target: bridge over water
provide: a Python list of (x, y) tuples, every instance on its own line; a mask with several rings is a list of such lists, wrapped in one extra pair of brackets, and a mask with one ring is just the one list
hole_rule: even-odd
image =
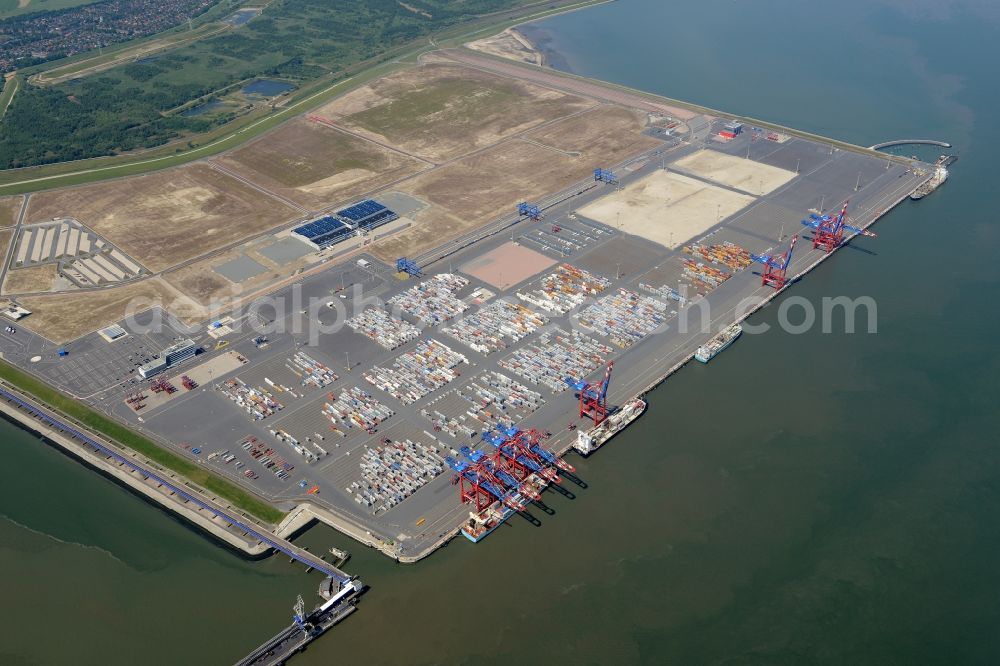
[(885, 148), (903, 145), (909, 145), (913, 144), (918, 145), (932, 145), (947, 148), (951, 148), (952, 144), (942, 141), (923, 139), (901, 139), (875, 144), (869, 148), (873, 150), (879, 150)]
[(60, 420), (45, 410), (24, 400), (4, 388), (0, 387), (0, 396), (49, 426), (60, 431), (111, 458), (120, 464), (163, 486), (182, 499), (218, 517), (292, 559), (307, 565), (342, 583), (349, 581), (351, 577), (319, 557), (271, 533), (252, 526), (246, 521), (207, 499), (199, 496), (130, 459), (114, 449), (97, 441)]

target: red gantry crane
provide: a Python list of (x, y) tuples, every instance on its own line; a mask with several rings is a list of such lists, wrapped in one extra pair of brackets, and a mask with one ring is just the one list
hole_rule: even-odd
[(813, 247), (822, 249), (828, 253), (842, 245), (845, 239), (845, 233), (847, 232), (868, 237), (877, 237), (876, 233), (846, 224), (848, 218), (847, 211), (849, 202), (846, 200), (837, 218), (832, 218), (828, 215), (810, 214), (809, 218), (801, 221), (802, 225), (813, 229)]
[(575, 379), (571, 377), (565, 377), (564, 382), (578, 393), (580, 401), (580, 417), (591, 418), (595, 425), (599, 425), (607, 416), (607, 404), (606, 399), (614, 361), (608, 363), (605, 376), (600, 386), (595, 387), (580, 379)]
[(788, 249), (784, 254), (776, 256), (770, 255), (760, 255), (750, 254), (753, 261), (763, 264), (766, 267), (762, 273), (762, 286), (771, 286), (777, 289), (781, 289), (787, 284), (788, 280), (786, 273), (791, 261), (792, 255), (798, 237), (797, 235), (792, 237), (790, 245)]

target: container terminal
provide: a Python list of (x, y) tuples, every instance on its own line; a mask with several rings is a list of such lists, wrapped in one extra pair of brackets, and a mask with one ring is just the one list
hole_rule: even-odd
[[(354, 254), (276, 295), (276, 302), (317, 303), (313, 310), (252, 307), (192, 332), (179, 326), (140, 336), (155, 353), (180, 347), (186, 352), (146, 381), (128, 385), (97, 381), (98, 369), (141, 339), (120, 322), (123, 334), (110, 343), (96, 332), (66, 345), (69, 356), (50, 363), (30, 363), (55, 345), (25, 329), (2, 339), (4, 356), (177, 451), (284, 508), (307, 504), (316, 518), (404, 562), (425, 556), (486, 510), (484, 492), (510, 513), (522, 510), (563, 472), (561, 456), (571, 450), (585, 427), (593, 427), (688, 360), (703, 346), (854, 237), (873, 238), (869, 225), (933, 178), (937, 166), (845, 150), (814, 140), (769, 132), (722, 118), (688, 120), (689, 132), (649, 130), (661, 145), (622, 164), (595, 167), (593, 179), (541, 201), (512, 203), (510, 214), (462, 242), (388, 265), (367, 254)], [(299, 319), (308, 315), (327, 327), (340, 318), (347, 324), (310, 342)], [(517, 439), (518, 455), (507, 455), (502, 437)], [(236, 330), (245, 318), (259, 325), (258, 330)], [(60, 372), (71, 361), (77, 373)], [(382, 205), (367, 207), (385, 216)]]
[[(645, 132), (657, 145), (618, 164), (593, 164), (593, 177), (532, 202), (511, 191), (509, 213), (453, 242), (388, 264), (352, 242), (352, 232), (394, 222), (397, 197), (377, 195), (294, 230), (319, 251), (335, 250), (326, 270), (309, 274), (269, 297), (192, 330), (153, 310), (59, 346), (25, 328), (0, 339), (2, 356), (195, 462), (308, 521), (318, 520), (403, 563), (421, 559), (459, 534), (478, 543), (514, 514), (539, 523), (531, 510), (548, 493), (585, 485), (568, 456), (595, 452), (647, 409), (646, 393), (702, 351), (708, 359), (735, 342), (739, 323), (849, 242), (883, 243), (869, 227), (888, 210), (939, 185), (944, 164), (927, 164), (703, 113), (675, 122), (651, 122)], [(345, 579), (313, 613), (296, 612), (296, 622), (240, 663), (279, 663), (350, 612), (361, 588)], [(135, 358), (147, 371), (125, 382), (105, 369), (126, 368)], [(160, 330), (138, 330), (158, 317), (166, 323)]]

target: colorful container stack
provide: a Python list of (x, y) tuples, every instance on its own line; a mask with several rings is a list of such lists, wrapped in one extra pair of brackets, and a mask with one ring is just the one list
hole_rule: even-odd
[(216, 388), (244, 410), (255, 420), (261, 420), (270, 416), (283, 409), (283, 405), (273, 398), (269, 392), (262, 388), (254, 388), (237, 378), (232, 378), (217, 385)]
[(393, 317), (381, 308), (370, 308), (347, 320), (346, 324), (352, 329), (376, 342), (385, 348), (391, 350), (419, 337), (421, 332), (417, 327), (401, 319)]
[(296, 372), (300, 374), (302, 386), (324, 388), (334, 382), (338, 379), (338, 375), (326, 366), (303, 352), (297, 352), (291, 359), (291, 363), (295, 366)]
[(582, 326), (608, 338), (619, 347), (628, 348), (659, 328), (667, 321), (666, 305), (661, 301), (620, 288), (617, 293), (605, 296), (579, 313), (576, 317)]
[(398, 310), (406, 313), (429, 326), (434, 326), (451, 319), (465, 311), (470, 306), (454, 295), (469, 284), (468, 278), (452, 274), (439, 274), (428, 280), (423, 282), (389, 299), (387, 303), (389, 310), (394, 312)]
[(563, 315), (582, 304), (588, 296), (595, 296), (606, 290), (611, 284), (610, 280), (567, 264), (562, 264), (552, 273), (542, 278), (538, 289), (516, 293), (519, 298), (555, 315)]
[(724, 265), (735, 272), (746, 268), (753, 263), (750, 252), (739, 246), (727, 241), (721, 244), (706, 245), (702, 244), (694, 244), (683, 248), (684, 252), (700, 259)]
[(521, 340), (546, 324), (548, 320), (544, 315), (539, 314), (520, 304), (505, 300), (498, 300), (442, 330), (447, 334), (473, 349), (485, 355), (506, 349), (509, 344)]
[(731, 274), (700, 262), (690, 259), (682, 259), (684, 267), (683, 274), (691, 281), (696, 290), (702, 293), (707, 293), (720, 285), (731, 277)]
[(332, 393), (328, 395), (328, 401), (324, 405), (323, 412), (331, 422), (331, 430), (345, 437), (347, 429), (359, 428), (368, 431), (372, 431), (379, 425), (394, 414), (393, 410), (381, 403), (369, 393), (357, 387), (353, 387), (342, 391), (339, 397), (334, 398)]
[(366, 446), (359, 462), (361, 480), (352, 482), (346, 489), (348, 493), (353, 494), (357, 503), (371, 510), (373, 514), (385, 513), (445, 471), (445, 463), (434, 447), (414, 442), (408, 439), (401, 442), (388, 440), (379, 445), (371, 447)]
[(432, 339), (427, 339), (420, 342), (415, 349), (397, 357), (391, 368), (376, 366), (363, 375), (366, 380), (399, 400), (404, 404), (410, 404), (455, 379), (459, 374), (455, 367), (468, 361), (464, 355), (455, 352), (445, 345)]
[(500, 366), (526, 379), (536, 385), (545, 385), (555, 394), (568, 388), (564, 381), (565, 377), (585, 377), (602, 365), (613, 349), (575, 330), (568, 333), (562, 330), (542, 334), (536, 344), (529, 345), (516, 351), (510, 356), (500, 362)]

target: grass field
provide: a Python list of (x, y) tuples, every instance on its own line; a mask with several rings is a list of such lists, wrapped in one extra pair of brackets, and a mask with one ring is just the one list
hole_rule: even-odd
[[(172, 143), (143, 152), (84, 159), (21, 170), (0, 170), (0, 196), (85, 184), (160, 170), (181, 165), (235, 148), (305, 111), (316, 107), (344, 92), (401, 67), (401, 63), (413, 63), (418, 55), (434, 48), (426, 42), (420, 41), (394, 47), (369, 62), (359, 64), (355, 71), (347, 70), (350, 77), (336, 82), (326, 77), (305, 84), (295, 93), (291, 104), (266, 114), (252, 114), (179, 143)], [(445, 30), (436, 39), (440, 45), (457, 46), (471, 38), (506, 28), (525, 20), (536, 19), (592, 4), (597, 4), (606, 0), (583, 0), (578, 2), (493, 16)]]
[(201, 255), (253, 234), (265, 231), (293, 218), (298, 211), (204, 164), (198, 164), (169, 171), (100, 184), (36, 194), (30, 200), (28, 218), (39, 222), (61, 216), (73, 217), (114, 243), (152, 271), (156, 272)]
[(178, 293), (157, 277), (130, 284), (98, 290), (23, 297), (18, 301), (31, 311), (33, 315), (24, 319), (21, 325), (34, 331), (57, 343), (64, 343), (125, 318), (128, 314), (141, 312), (158, 303), (180, 316), (190, 309)]
[(0, 378), (22, 391), (32, 396), (54, 410), (119, 444), (129, 448), (161, 466), (182, 475), (193, 483), (226, 500), (242, 510), (268, 523), (279, 523), (284, 516), (282, 512), (231, 483), (163, 448), (151, 440), (104, 416), (26, 373), (0, 360)]
[(253, 182), (311, 209), (316, 210), (351, 198), (417, 172), (424, 167), (419, 161), (323, 125), (301, 118), (292, 121), (252, 143), (215, 160)]
[[(202, 134), (229, 120), (227, 115), (190, 117), (165, 114), (175, 108), (236, 83), (258, 77), (277, 77), (303, 86), (402, 55), (401, 50), (427, 44), (418, 38), (491, 12), (516, 9), (521, 0), (421, 0), (421, 7), (434, 7), (430, 18), (408, 12), (393, 1), (357, 2), (350, 0), (284, 0), (268, 4), (260, 16), (244, 25), (135, 61), (81, 78), (72, 78), (58, 85), (26, 87), (3, 120), (0, 135), (0, 162), (6, 169), (159, 146), (174, 139)], [(230, 10), (230, 3), (219, 3), (199, 20)], [(33, 75), (46, 68), (26, 68), (25, 75)]]
[(41, 11), (50, 11), (94, 3), (100, 0), (0, 0), (0, 19), (18, 15)]
[(23, 197), (18, 196), (14, 197), (6, 197), (0, 198), (0, 228), (13, 226), (16, 221), (16, 217), (19, 211), (23, 201)]
[(9, 78), (3, 80), (3, 88), (0, 92), (0, 121), (1, 121), (12, 103), (14, 98), (22, 86), (21, 77), (14, 75)]
[(594, 105), (593, 101), (465, 67), (447, 64), (428, 64), (384, 77), (321, 108), (317, 113), (376, 140), (436, 162), (441, 162), (495, 143), (514, 134)]

